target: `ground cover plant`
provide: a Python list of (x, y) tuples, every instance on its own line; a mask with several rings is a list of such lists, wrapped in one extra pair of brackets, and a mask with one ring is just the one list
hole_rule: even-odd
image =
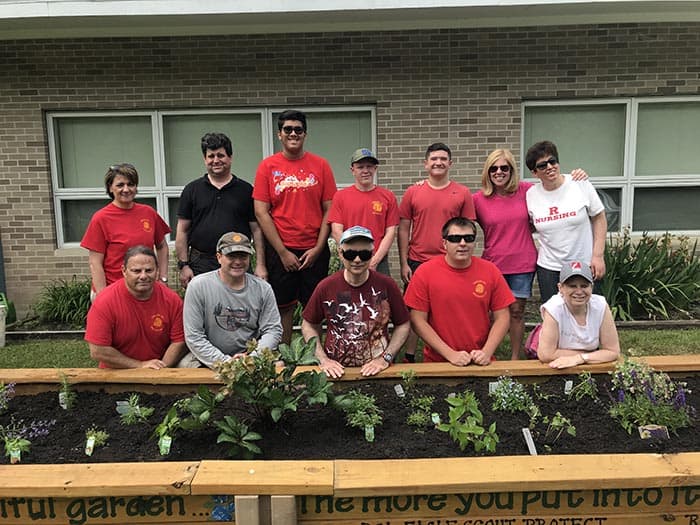
[[(689, 426), (669, 427), (670, 439), (642, 439), (637, 431), (630, 433), (610, 412), (617, 383), (614, 375), (602, 374), (591, 377), (596, 382), (597, 400), (576, 398), (576, 386), (590, 382), (590, 376), (553, 376), (524, 387), (541, 414), (534, 424), (527, 410), (507, 411), (494, 409), (488, 378), (468, 378), (451, 385), (415, 381), (402, 398), (396, 393), (397, 380), (336, 383), (326, 404), (299, 403), (296, 410), (286, 410), (275, 423), (270, 416), (259, 420), (239, 396), (210, 396), (203, 387), (195, 393), (170, 396), (140, 394), (139, 406), (152, 406), (155, 414), (145, 422), (131, 426), (122, 425), (115, 404), (125, 399), (125, 395), (81, 390), (77, 393), (76, 410), (59, 410), (56, 392), (10, 397), (7, 411), (0, 415), (0, 436), (23, 437), (32, 443), (21, 455), (21, 463), (103, 462), (114, 461), (162, 461), (239, 458), (283, 459), (444, 457), (529, 454), (521, 429), (530, 427), (539, 454), (546, 454), (698, 451), (699, 444), (695, 415), (689, 411)], [(336, 406), (332, 398), (353, 392), (362, 399), (375, 398), (373, 403), (381, 412), (382, 424), (374, 427), (374, 441), (367, 441), (362, 431), (349, 426), (346, 414)], [(30, 439), (18, 431), (20, 421), (44, 421), (55, 417), (48, 436)], [(700, 382), (695, 375), (673, 381), (687, 383), (683, 388), (685, 407), (698, 406)], [(431, 403), (424, 402), (422, 410), (430, 413), (430, 421), (421, 426), (422, 434), (406, 421), (416, 408), (412, 400), (433, 398)], [(91, 428), (103, 431), (110, 437), (103, 446), (94, 448), (92, 456), (85, 456), (86, 434)], [(568, 380), (574, 387), (568, 392), (564, 391)], [(170, 437), (166, 448), (163, 437)]]

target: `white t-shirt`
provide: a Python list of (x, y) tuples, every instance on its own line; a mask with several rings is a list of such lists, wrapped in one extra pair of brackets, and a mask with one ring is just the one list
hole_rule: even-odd
[(599, 336), (607, 304), (605, 298), (600, 295), (592, 294), (588, 306), (585, 326), (579, 325), (572, 314), (566, 306), (562, 296), (558, 294), (553, 296), (540, 307), (543, 317), (545, 309), (557, 322), (559, 327), (559, 335), (558, 348), (590, 351), (597, 350), (600, 344)]
[(593, 239), (590, 218), (604, 211), (604, 206), (595, 189), (589, 181), (576, 182), (571, 180), (569, 175), (565, 175), (565, 182), (557, 189), (547, 192), (540, 183), (532, 187), (526, 193), (527, 208), (530, 218), (539, 236), (540, 245), (537, 263), (541, 267), (555, 271), (561, 270), (562, 264), (568, 261), (584, 261), (588, 263), (592, 259)]

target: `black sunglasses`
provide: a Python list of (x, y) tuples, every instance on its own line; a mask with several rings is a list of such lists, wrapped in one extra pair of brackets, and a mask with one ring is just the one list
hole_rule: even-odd
[(451, 243), (459, 243), (463, 240), (468, 243), (474, 242), (476, 238), (476, 234), (451, 234), (445, 236), (444, 239)]
[(493, 165), (488, 168), (488, 173), (491, 174), (495, 174), (499, 169), (504, 173), (509, 173), (511, 168), (510, 165), (506, 164), (507, 165), (501, 165), (499, 166)]
[(359, 257), (361, 261), (365, 262), (370, 260), (373, 254), (371, 250), (354, 250), (348, 249), (346, 250), (341, 250), (343, 258), (349, 261), (353, 261), (357, 257)]
[(285, 134), (289, 135), (293, 132), (297, 134), (298, 135), (305, 133), (305, 129), (303, 127), (299, 126), (285, 126), (281, 129)]
[(555, 157), (550, 157), (548, 160), (535, 164), (535, 169), (538, 170), (542, 170), (546, 169), (548, 165), (555, 166), (558, 164), (558, 159)]

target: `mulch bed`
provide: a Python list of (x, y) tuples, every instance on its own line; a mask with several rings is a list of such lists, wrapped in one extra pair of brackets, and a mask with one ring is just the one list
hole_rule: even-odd
[[(49, 436), (35, 439), (29, 453), (21, 457), (24, 464), (117, 462), (136, 461), (185, 461), (207, 459), (229, 459), (226, 444), (216, 444), (218, 430), (210, 429), (176, 435), (169, 456), (160, 456), (153, 431), (174, 401), (188, 395), (166, 396), (140, 394), (141, 405), (156, 408), (148, 423), (126, 426), (121, 424), (115, 409), (116, 401), (128, 399), (128, 394), (80, 391), (76, 407), (68, 412), (60, 408), (56, 391), (30, 396), (18, 396), (11, 400), (8, 411), (0, 416), (0, 425), (8, 425), (12, 416), (23, 421), (56, 419)], [(346, 426), (344, 414), (328, 407), (300, 409), (298, 413), (287, 413), (278, 426), (266, 428), (252, 425), (264, 438), (258, 442), (263, 452), (261, 459), (341, 459), (429, 458), (485, 455), (469, 447), (464, 451), (444, 432), (431, 428), (420, 434), (404, 422), (411, 410), (407, 401), (396, 396), (393, 382), (375, 380), (355, 383), (338, 383), (339, 388), (356, 389), (374, 395), (383, 414), (383, 425), (376, 427), (374, 443), (365, 442), (363, 431)], [(575, 376), (554, 376), (539, 383), (542, 391), (553, 396), (547, 400), (536, 400), (542, 414), (552, 416), (558, 411), (570, 419), (576, 430), (575, 438), (565, 433), (547, 450), (543, 444), (544, 426), (538, 425), (533, 432), (539, 454), (664, 453), (700, 450), (700, 432), (695, 428), (682, 429), (668, 440), (641, 440), (637, 433), (630, 435), (607, 414), (608, 375), (597, 375), (601, 402), (595, 403), (588, 399), (578, 402), (562, 394), (566, 379), (577, 381)], [(451, 384), (428, 383), (417, 384), (414, 388), (415, 394), (435, 396), (434, 408), (446, 422), (448, 407), (444, 400), (451, 392), (461, 393), (467, 387), (477, 395), (486, 426), (495, 421), (500, 440), (496, 455), (525, 455), (529, 452), (520, 430), (528, 425), (528, 416), (518, 413), (492, 412), (488, 391), (488, 379), (468, 378)], [(107, 431), (110, 436), (107, 446), (96, 448), (91, 458), (84, 454), (85, 430), (93, 425)], [(248, 414), (247, 408), (233, 398), (221, 404), (214, 418), (233, 413), (240, 416)], [(689, 405), (698, 407), (700, 380), (695, 376), (683, 378), (692, 392), (688, 397)], [(8, 463), (10, 458), (3, 456), (1, 462)]]

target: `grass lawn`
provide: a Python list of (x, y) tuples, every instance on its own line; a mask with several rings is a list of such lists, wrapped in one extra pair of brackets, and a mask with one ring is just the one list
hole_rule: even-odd
[[(8, 341), (6, 347), (0, 349), (0, 368), (65, 368), (78, 367), (93, 368), (97, 363), (90, 358), (87, 343), (79, 339), (46, 339), (40, 340)], [(694, 329), (632, 330), (618, 330), (623, 354), (631, 356), (659, 355), (700, 354), (700, 330)], [(509, 359), (510, 349), (506, 338), (496, 353), (497, 358), (502, 360)]]

